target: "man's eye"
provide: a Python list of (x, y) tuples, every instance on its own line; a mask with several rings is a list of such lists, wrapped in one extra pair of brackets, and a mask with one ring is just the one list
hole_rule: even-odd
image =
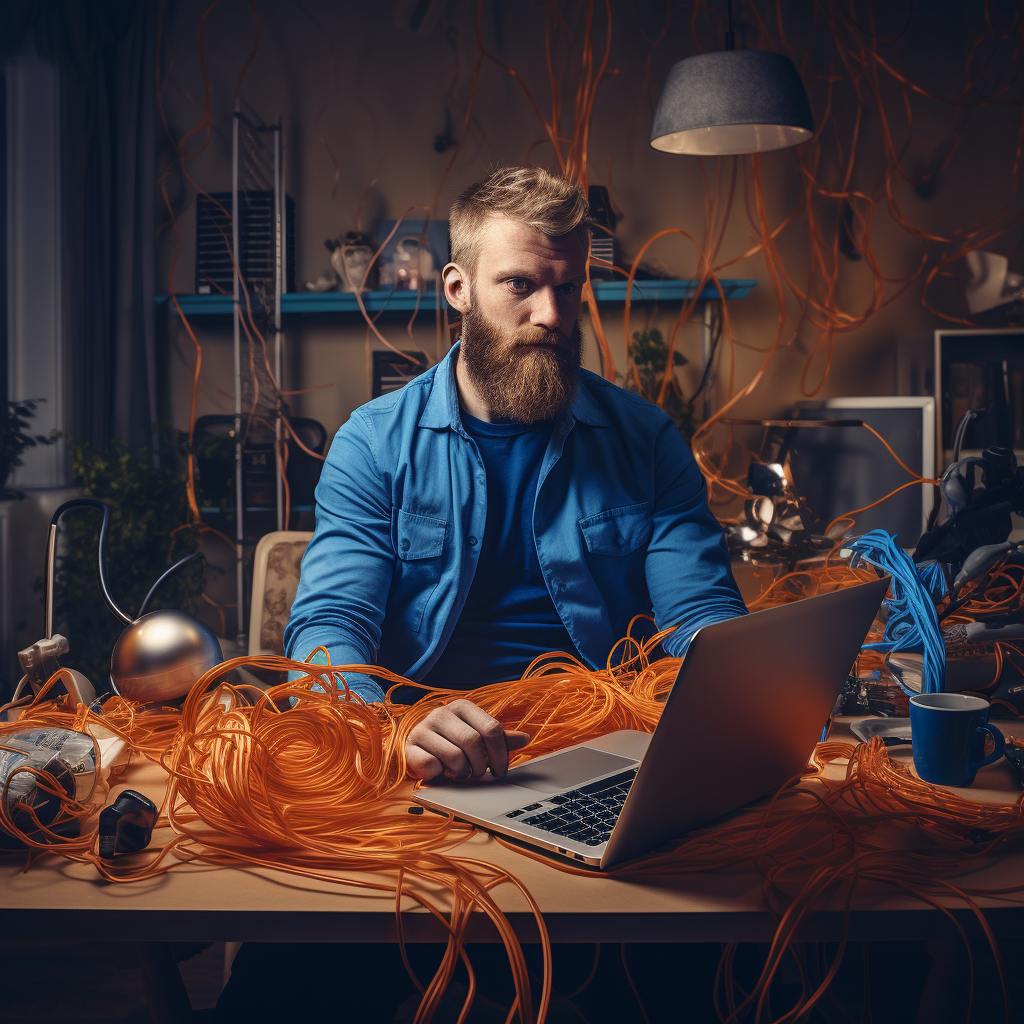
[(568, 295), (573, 294), (577, 287), (576, 282), (569, 282), (562, 285), (559, 289), (562, 294)]
[(530, 283), (527, 279), (519, 277), (507, 280), (507, 284), (511, 291), (518, 294), (524, 293), (528, 290)]

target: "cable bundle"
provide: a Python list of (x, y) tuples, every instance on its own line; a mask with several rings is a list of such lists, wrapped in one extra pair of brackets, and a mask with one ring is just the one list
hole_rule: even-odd
[[(544, 1020), (550, 995), (550, 948), (540, 911), (519, 880), (493, 865), (457, 853), (472, 827), (438, 815), (408, 815), (404, 793), (404, 738), (415, 721), (452, 693), (431, 690), (418, 706), (368, 705), (346, 693), (345, 672), (371, 673), (394, 685), (417, 685), (377, 667), (306, 665), (271, 656), (234, 659), (210, 671), (189, 694), (182, 710), (145, 711), (112, 697), (101, 714), (63, 701), (37, 700), (16, 723), (0, 723), (0, 735), (35, 725), (101, 725), (115, 730), (147, 756), (160, 759), (171, 777), (159, 824), (172, 834), (156, 852), (104, 863), (95, 853), (95, 825), (74, 841), (52, 835), (25, 845), (93, 864), (107, 880), (122, 882), (154, 877), (185, 861), (279, 869), (299, 876), (393, 894), (400, 936), (401, 910), (411, 900), (434, 915), (449, 935), (445, 959), (424, 992), (416, 1021), (429, 1021), (463, 952), (465, 929), (473, 913), (482, 911), (494, 922), (509, 954), (519, 995), (508, 1019)], [(949, 878), (991, 859), (1024, 834), (1024, 798), (1009, 806), (977, 804), (916, 779), (876, 741), (871, 745), (819, 744), (798, 789), (794, 782), (735, 822), (694, 832), (673, 847), (609, 872), (616, 877), (756, 869), (764, 878), (765, 896), (780, 922), (766, 965), (754, 991), (736, 998), (728, 949), (721, 973), (724, 1013), (731, 1021), (757, 1002), (765, 1006), (771, 984), (801, 922), (827, 894), (868, 882), (899, 890), (934, 906), (935, 895), (957, 896), (980, 915), (973, 901), (984, 890), (959, 888)], [(513, 726), (533, 733), (527, 757), (618, 728), (652, 729), (680, 664), (678, 659), (649, 660), (660, 634), (643, 644), (626, 637), (623, 662), (596, 672), (558, 654), (537, 660), (523, 679), (461, 694)], [(514, 884), (527, 896), (538, 923), (546, 961), (541, 1000), (534, 1013), (522, 948), (490, 893), (499, 884)], [(242, 664), (275, 671), (302, 669), (306, 678), (265, 691), (220, 681)], [(100, 804), (79, 806), (65, 799), (65, 812), (88, 823)], [(826, 989), (810, 984), (800, 996), (800, 1012), (807, 1012)], [(448, 893), (450, 909), (421, 894), (433, 887)], [(464, 1016), (477, 992), (471, 966)], [(535, 854), (546, 863), (568, 872), (591, 873)], [(847, 759), (845, 778), (832, 777)]]
[[(533, 737), (528, 746), (510, 755), (510, 766), (614, 731), (626, 729), (653, 732), (682, 660), (668, 657), (651, 662), (648, 655), (672, 630), (663, 630), (642, 644), (629, 633), (612, 651), (603, 670), (593, 670), (566, 653), (552, 653), (536, 658), (520, 680), (489, 685), (473, 691), (434, 689), (418, 684), (402, 683), (424, 691), (424, 696), (413, 706), (385, 702), (388, 710), (398, 721), (396, 741), (401, 747), (412, 728), (434, 709), (458, 698), (468, 698), (501, 722), (505, 728), (525, 731)], [(626, 652), (620, 664), (613, 665), (613, 658), (621, 647)]]
[(854, 554), (851, 565), (864, 561), (876, 566), (892, 578), (890, 596), (886, 599), (889, 611), (883, 640), (865, 643), (865, 649), (883, 652), (902, 651), (923, 651), (922, 692), (940, 692), (944, 689), (945, 667), (945, 649), (938, 623), (936, 602), (945, 590), (937, 564), (920, 570), (890, 534), (882, 530), (873, 530), (847, 544)]

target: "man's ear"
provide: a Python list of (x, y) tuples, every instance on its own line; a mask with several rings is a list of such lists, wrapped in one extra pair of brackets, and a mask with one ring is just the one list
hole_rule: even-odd
[(462, 314), (470, 309), (469, 274), (458, 263), (448, 262), (441, 272), (445, 297), (450, 306)]

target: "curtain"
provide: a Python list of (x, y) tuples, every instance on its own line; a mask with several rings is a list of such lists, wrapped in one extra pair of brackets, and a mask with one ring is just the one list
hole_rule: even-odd
[(133, 449), (150, 443), (157, 410), (157, 370), (154, 296), (156, 209), (156, 109), (155, 79), (157, 0), (4, 0), (0, 34), (6, 54), (15, 53), (25, 33), (32, 32), (40, 55), (58, 64), (61, 84), (62, 276), (69, 415), (73, 440), (105, 448), (112, 438), (122, 438)]

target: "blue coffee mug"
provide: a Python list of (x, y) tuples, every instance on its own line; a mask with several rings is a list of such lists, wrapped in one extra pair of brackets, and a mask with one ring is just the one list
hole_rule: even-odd
[[(999, 730), (987, 722), (990, 704), (981, 698), (959, 693), (930, 693), (916, 695), (910, 699), (910, 715), (914, 764), (920, 778), (927, 782), (954, 787), (970, 786), (974, 781), (978, 769), (995, 761), (1004, 754), (1004, 738)], [(985, 737), (989, 735), (994, 739), (995, 747), (991, 754), (984, 756)]]

